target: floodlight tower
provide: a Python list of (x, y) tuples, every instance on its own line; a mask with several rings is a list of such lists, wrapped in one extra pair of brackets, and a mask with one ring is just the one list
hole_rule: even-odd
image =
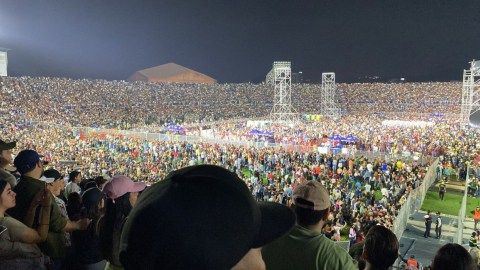
[(274, 104), (270, 114), (271, 121), (273, 122), (291, 124), (295, 123), (298, 119), (298, 115), (296, 111), (292, 106), (291, 93), (291, 62), (274, 62), (273, 66), (274, 82)]
[(462, 97), (461, 111), (460, 120), (461, 125), (465, 126), (469, 124), (469, 119), (470, 115), (480, 110), (480, 61), (474, 61), (470, 62), (471, 66), (469, 70), (464, 70), (463, 76)]
[(333, 71), (328, 73), (322, 73), (322, 78), (321, 101), (321, 106), (320, 111), (323, 117), (328, 117), (336, 119), (340, 116), (340, 109), (336, 101), (336, 93), (335, 74)]

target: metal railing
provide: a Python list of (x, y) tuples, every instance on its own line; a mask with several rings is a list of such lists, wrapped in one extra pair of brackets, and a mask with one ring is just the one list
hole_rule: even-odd
[[(82, 132), (83, 136), (88, 137), (107, 138), (107, 136), (116, 136), (120, 135), (125, 138), (144, 140), (155, 140), (175, 142), (202, 143), (225, 145), (225, 144), (240, 147), (269, 148), (278, 151), (296, 152), (301, 153), (317, 152), (319, 146), (286, 144), (243, 140), (228, 140), (198, 136), (191, 136), (175, 134), (155, 133), (144, 131), (122, 130), (82, 127), (71, 127), (70, 129), (78, 132)], [(358, 150), (354, 148), (328, 148), (329, 153), (349, 158), (364, 157), (370, 160), (384, 160), (388, 162), (400, 160), (404, 162), (410, 162), (422, 165), (430, 163), (434, 158), (421, 155), (415, 155), (403, 153), (395, 153), (375, 152)], [(38, 123), (44, 128), (52, 126), (57, 128), (60, 126), (46, 123)]]
[(410, 192), (407, 199), (400, 209), (399, 213), (396, 218), (393, 225), (393, 232), (398, 237), (396, 238), (400, 240), (406, 227), (410, 216), (420, 209), (421, 205), (422, 205), (427, 192), (430, 187), (435, 181), (437, 176), (436, 171), (438, 164), (438, 158), (434, 158), (436, 159), (431, 162), (431, 164), (428, 168), (422, 183), (421, 185), (414, 189)]
[(464, 223), (466, 215), (466, 207), (467, 201), (468, 191), (470, 168), (470, 164), (468, 164), (467, 167), (467, 171), (465, 185), (464, 195), (463, 195), (461, 207), (458, 214), (457, 223), (458, 227), (453, 237), (453, 242), (462, 245), (463, 239), (463, 235)]

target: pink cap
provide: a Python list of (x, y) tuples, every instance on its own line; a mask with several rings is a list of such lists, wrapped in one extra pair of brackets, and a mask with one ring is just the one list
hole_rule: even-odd
[(146, 185), (144, 182), (134, 182), (129, 178), (125, 176), (115, 176), (107, 183), (106, 183), (102, 191), (107, 197), (113, 200), (129, 192), (139, 192), (145, 189)]

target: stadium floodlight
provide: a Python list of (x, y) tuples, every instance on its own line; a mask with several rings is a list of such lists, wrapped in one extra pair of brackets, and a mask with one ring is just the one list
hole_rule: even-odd
[(291, 94), (291, 62), (280, 61), (278, 62), (274, 62), (272, 70), (274, 75), (274, 104), (270, 114), (271, 122), (290, 124), (296, 123), (298, 120), (298, 114), (292, 105)]
[(471, 66), (469, 70), (464, 70), (463, 78), (462, 93), (462, 99), (460, 119), (460, 123), (464, 126), (468, 126), (469, 122), (470, 115), (480, 110), (480, 61), (474, 61), (470, 62)]
[(475, 76), (480, 76), (480, 60), (475, 61), (474, 59), (471, 63), (472, 64), (471, 66), (472, 74)]

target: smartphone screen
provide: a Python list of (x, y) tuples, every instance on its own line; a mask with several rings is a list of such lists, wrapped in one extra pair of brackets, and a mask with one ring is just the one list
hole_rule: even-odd
[(0, 225), (0, 234), (1, 234), (7, 230), (7, 228), (3, 226)]

